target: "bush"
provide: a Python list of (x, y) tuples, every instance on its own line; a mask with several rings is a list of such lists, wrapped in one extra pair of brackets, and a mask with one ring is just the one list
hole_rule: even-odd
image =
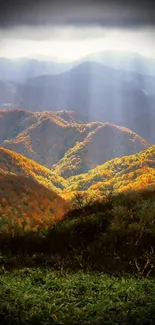
[[(87, 269), (103, 271), (108, 274), (117, 275), (128, 273), (142, 275), (147, 277), (155, 274), (155, 205), (154, 201), (155, 197), (155, 192), (142, 192), (132, 193), (120, 194), (102, 202), (96, 202), (82, 206), (71, 211), (60, 221), (45, 233), (31, 234), (23, 236), (8, 237), (0, 236), (0, 246), (3, 254), (21, 255), (30, 256), (34, 254), (41, 254), (40, 265), (49, 265), (54, 268), (60, 269), (70, 269), (75, 270), (80, 269), (87, 270)], [(39, 265), (36, 259), (33, 263)]]

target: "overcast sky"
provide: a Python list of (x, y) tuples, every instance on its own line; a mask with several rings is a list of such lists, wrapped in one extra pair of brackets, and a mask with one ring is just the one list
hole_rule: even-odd
[(93, 0), (89, 1), (83, 0), (73, 1), (65, 1), (35, 0), (31, 1), (27, 0), (15, 1), (4, 1), (0, 0), (0, 56), (12, 58), (21, 57), (49, 57), (64, 61), (73, 60), (92, 52), (96, 52), (108, 49), (127, 50), (134, 51), (149, 57), (155, 57), (155, 6), (152, 1), (135, 1), (135, 3), (127, 0), (123, 1), (113, 1)]

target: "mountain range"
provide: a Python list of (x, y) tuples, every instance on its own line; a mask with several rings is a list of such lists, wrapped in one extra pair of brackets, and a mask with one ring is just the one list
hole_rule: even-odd
[[(129, 169), (130, 161), (134, 160), (129, 158), (134, 154), (135, 166), (139, 166), (137, 162), (142, 156), (141, 152), (147, 153), (143, 157), (146, 163), (146, 157), (150, 152), (150, 148), (152, 148), (151, 154), (152, 156), (150, 166), (147, 159), (147, 167), (154, 168), (153, 162), (154, 146), (150, 147), (150, 144), (143, 138), (129, 129), (112, 124), (99, 122), (82, 123), (76, 113), (72, 111), (44, 112), (33, 112), (21, 110), (1, 110), (0, 115), (0, 144), (1, 148), (0, 171), (17, 174), (34, 180), (58, 194), (66, 190), (73, 179), (74, 189), (85, 189), (85, 180), (92, 177), (91, 175), (101, 175), (106, 168), (111, 171), (110, 175), (112, 182), (115, 178), (115, 173), (121, 168), (125, 169), (125, 174)], [(80, 179), (82, 182), (82, 187), (77, 185)], [(103, 181), (102, 177), (99, 176), (98, 181)], [(93, 182), (89, 181), (90, 187)], [(123, 165), (126, 160), (126, 166)], [(116, 167), (119, 163), (120, 167)], [(106, 181), (110, 181), (107, 177)]]
[[(155, 140), (154, 122), (155, 116), (155, 96), (154, 92), (155, 86), (155, 76), (149, 74), (149, 68), (142, 71), (143, 73), (137, 72), (138, 69), (134, 71), (125, 69), (123, 63), (119, 65), (119, 69), (114, 68), (100, 62), (91, 61), (87, 58), (86, 62), (79, 62), (67, 68), (68, 69), (58, 74), (51, 73), (52, 69), (44, 72), (44, 74), (36, 75), (27, 72), (27, 78), (22, 81), (11, 81), (2, 77), (6, 75), (1, 73), (0, 90), (0, 108), (22, 108), (34, 111), (56, 111), (65, 110), (74, 111), (81, 116), (82, 122), (92, 122), (96, 121), (112, 123), (121, 126), (127, 127), (145, 138), (149, 143), (154, 144)], [(38, 70), (38, 74), (44, 71)]]
[(76, 193), (80, 191), (84, 196), (88, 195), (90, 198), (95, 199), (103, 198), (106, 188), (112, 188), (114, 192), (133, 190), (139, 190), (143, 188), (150, 188), (154, 187), (155, 181), (155, 145), (150, 146), (148, 142), (143, 138), (129, 129), (112, 124), (100, 122), (82, 123), (79, 116), (73, 111), (43, 112), (31, 112), (27, 110), (0, 110), (0, 227), (1, 231), (9, 233), (14, 231), (20, 233), (31, 230), (36, 231), (46, 228), (58, 220), (62, 218), (69, 208), (70, 201)]
[(137, 72), (143, 74), (147, 74), (155, 76), (155, 59), (146, 57), (138, 53), (127, 51), (105, 50), (106, 51), (91, 53), (81, 58), (70, 62), (57, 62), (55, 58), (51, 58), (49, 57), (36, 59), (32, 58), (26, 58), (10, 59), (2, 57), (0, 59), (0, 80), (4, 81), (8, 81), (23, 82), (30, 78), (36, 77), (41, 75), (56, 74), (60, 74), (64, 72), (68, 71), (80, 64), (84, 62), (96, 62), (100, 63), (117, 70), (121, 70)]
[(145, 58), (134, 53), (116, 54), (114, 58), (109, 51), (104, 53), (94, 54), (75, 62), (59, 64), (28, 59), (12, 60), (0, 59), (0, 200), (0, 231), (10, 232), (44, 229), (63, 217), (69, 207), (69, 203), (74, 194), (78, 192), (93, 199), (99, 199), (104, 197), (106, 189), (112, 189), (114, 193), (131, 190), (137, 190), (154, 187), (155, 181), (155, 130), (154, 126), (155, 116), (155, 83), (154, 60)]

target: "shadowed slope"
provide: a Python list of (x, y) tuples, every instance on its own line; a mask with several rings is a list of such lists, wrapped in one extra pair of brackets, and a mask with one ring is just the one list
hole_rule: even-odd
[(104, 163), (113, 158), (131, 154), (136, 153), (141, 150), (148, 147), (147, 142), (142, 138), (130, 130), (125, 128), (110, 124), (106, 123), (97, 123), (94, 130), (89, 133), (83, 142), (78, 142), (74, 147), (67, 151), (63, 158), (58, 162), (55, 168), (55, 172), (62, 176), (66, 178), (70, 176), (86, 172), (95, 167)]

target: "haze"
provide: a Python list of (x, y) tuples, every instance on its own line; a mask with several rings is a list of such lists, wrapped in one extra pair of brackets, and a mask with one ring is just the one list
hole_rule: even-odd
[(103, 51), (109, 49), (124, 51), (129, 51), (136, 52), (148, 57), (155, 57), (155, 45), (154, 41), (155, 33), (155, 28), (143, 27), (135, 29), (117, 28), (107, 28), (100, 26), (88, 26), (90, 27), (65, 25), (63, 26), (38, 26), (37, 28), (33, 26), (16, 26), (12, 28), (0, 29), (0, 57), (4, 57), (13, 59), (15, 58), (26, 57), (47, 59), (53, 59), (56, 61), (73, 61), (82, 57), (90, 53)]

